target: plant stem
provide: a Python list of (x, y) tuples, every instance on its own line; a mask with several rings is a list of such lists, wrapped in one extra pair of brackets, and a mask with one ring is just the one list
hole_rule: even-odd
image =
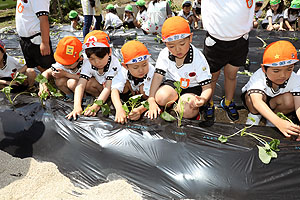
[(22, 93), (18, 93), (13, 99), (12, 102), (14, 102), (17, 97), (22, 94), (28, 93), (30, 92), (20, 92)]
[(264, 145), (267, 143), (265, 140), (259, 137), (254, 135), (255, 134), (245, 132), (246, 135), (249, 135), (253, 137), (257, 140)]

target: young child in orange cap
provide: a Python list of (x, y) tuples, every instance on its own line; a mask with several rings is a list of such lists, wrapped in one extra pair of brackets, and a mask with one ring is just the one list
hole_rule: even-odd
[[(263, 61), (262, 68), (257, 70), (251, 77), (249, 81), (242, 89), (243, 94), (242, 97), (245, 105), (250, 112), (248, 116), (253, 118), (257, 121), (254, 123), (258, 124), (261, 118), (261, 115), (268, 120), (267, 124), (273, 123), (286, 137), (290, 137), (294, 135), (298, 136), (297, 141), (300, 141), (300, 127), (280, 118), (276, 114), (277, 112), (281, 112), (285, 114), (295, 111), (299, 120), (300, 118), (300, 77), (293, 72), (295, 63), (299, 61), (297, 57), (297, 52), (294, 46), (289, 41), (278, 41), (270, 44), (265, 50), (263, 57)], [(246, 123), (250, 124), (249, 119)]]
[(158, 105), (163, 106), (170, 102), (178, 101), (178, 95), (175, 89), (174, 82), (179, 81), (182, 89), (181, 96), (181, 100), (186, 102), (185, 104), (183, 118), (195, 118), (199, 113), (199, 108), (205, 104), (212, 94), (211, 85), (211, 76), (208, 64), (203, 54), (191, 44), (192, 40), (192, 34), (188, 22), (181, 17), (176, 16), (167, 19), (162, 26), (162, 40), (165, 42), (166, 46), (160, 53), (157, 60), (155, 72), (151, 86), (150, 93), (148, 100), (150, 108), (145, 115), (152, 119), (156, 117), (161, 111)]
[(25, 74), (28, 77), (22, 85), (18, 85), (17, 83), (12, 83), (13, 92), (16, 92), (21, 91), (33, 86), (35, 81), (36, 74), (34, 70), (35, 69), (29, 68), (28, 69), (26, 64), (22, 64), (14, 58), (6, 53), (5, 45), (0, 39), (0, 89), (1, 89), (9, 85), (12, 80), (16, 74), (17, 72)]
[(120, 98), (120, 93), (123, 96), (129, 96), (131, 92), (131, 94), (143, 94), (143, 98), (147, 99), (149, 95), (150, 87), (154, 72), (155, 69), (153, 65), (149, 63), (149, 59), (150, 55), (145, 45), (138, 41), (133, 40), (128, 42), (121, 47), (121, 51), (123, 58), (123, 67), (120, 72), (113, 79), (111, 88), (112, 90), (111, 94), (111, 98), (116, 110), (115, 121), (122, 124), (127, 122), (127, 119), (134, 120), (138, 120), (142, 114), (147, 110), (142, 106), (135, 108), (126, 116), (125, 110), (122, 107), (121, 99)]
[[(56, 63), (52, 65), (52, 67), (43, 72), (42, 75), (48, 79), (54, 78), (56, 86), (66, 95), (66, 99), (73, 99), (73, 93), (78, 82), (82, 64), (83, 64), (83, 58), (81, 54), (82, 52), (82, 44), (79, 39), (73, 36), (67, 36), (60, 40), (57, 46), (54, 56)], [(40, 84), (39, 93), (40, 96), (43, 91), (49, 92), (46, 84)]]
[[(67, 115), (68, 120), (72, 118), (76, 120), (77, 116), (81, 114), (83, 110), (81, 105), (83, 96), (85, 91), (95, 97), (99, 100), (106, 101), (109, 96), (111, 92), (111, 85), (113, 77), (117, 74), (121, 67), (120, 63), (116, 57), (112, 55), (112, 51), (109, 42), (110, 41), (109, 37), (105, 32), (101, 31), (95, 30), (86, 35), (83, 46), (88, 59), (84, 59), (82, 68), (79, 80), (75, 89), (74, 100), (74, 108), (72, 112)], [(101, 106), (94, 104), (88, 108), (84, 114), (86, 116), (96, 116), (96, 114), (99, 110)]]

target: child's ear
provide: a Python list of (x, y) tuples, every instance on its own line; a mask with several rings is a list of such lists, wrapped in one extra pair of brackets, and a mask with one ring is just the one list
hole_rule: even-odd
[(190, 43), (192, 43), (192, 41), (193, 33), (191, 33), (189, 37), (190, 37)]
[(266, 72), (266, 70), (263, 64), (261, 64), (262, 69), (265, 74)]
[(110, 48), (109, 56), (113, 55), (112, 54), (112, 49)]

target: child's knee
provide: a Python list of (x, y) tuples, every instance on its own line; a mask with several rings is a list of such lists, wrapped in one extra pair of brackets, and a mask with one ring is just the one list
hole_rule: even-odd
[(292, 94), (291, 93), (287, 93), (285, 94), (284, 95), (282, 101), (282, 103), (287, 110), (293, 110), (295, 108), (294, 103), (294, 98)]
[(58, 78), (60, 79), (55, 79), (55, 83), (57, 87), (67, 86), (66, 85), (67, 81), (66, 78)]
[(155, 99), (157, 103), (161, 106), (163, 106), (167, 104), (168, 102), (177, 100), (178, 97), (177, 94), (168, 93), (168, 92), (162, 89), (160, 89), (156, 92), (155, 97)]

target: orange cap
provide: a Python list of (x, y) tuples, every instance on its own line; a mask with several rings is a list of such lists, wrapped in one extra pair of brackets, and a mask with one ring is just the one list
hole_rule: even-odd
[(56, 51), (54, 54), (55, 61), (63, 65), (71, 65), (75, 63), (79, 58), (81, 55), (82, 48), (82, 44), (79, 39), (73, 36), (67, 36), (62, 39), (59, 42), (57, 46)]
[(297, 51), (296, 49), (291, 42), (282, 40), (281, 41), (277, 41), (272, 43), (268, 45), (264, 52), (263, 57), (263, 65), (274, 67), (279, 66), (284, 66), (293, 64), (299, 61), (297, 58)]
[(124, 61), (123, 64), (131, 64), (141, 62), (149, 58), (150, 56), (149, 52), (145, 45), (139, 41), (133, 40), (126, 43), (122, 46), (121, 51), (123, 58)]
[(162, 38), (163, 42), (169, 42), (185, 38), (191, 35), (191, 33), (189, 25), (187, 21), (182, 17), (178, 16), (173, 16), (175, 17), (168, 18), (164, 23), (162, 27), (161, 34), (162, 32)]
[(109, 43), (110, 39), (108, 35), (105, 32), (97, 30), (95, 30), (86, 35), (84, 40), (83, 49), (91, 48), (96, 47), (110, 47)]

